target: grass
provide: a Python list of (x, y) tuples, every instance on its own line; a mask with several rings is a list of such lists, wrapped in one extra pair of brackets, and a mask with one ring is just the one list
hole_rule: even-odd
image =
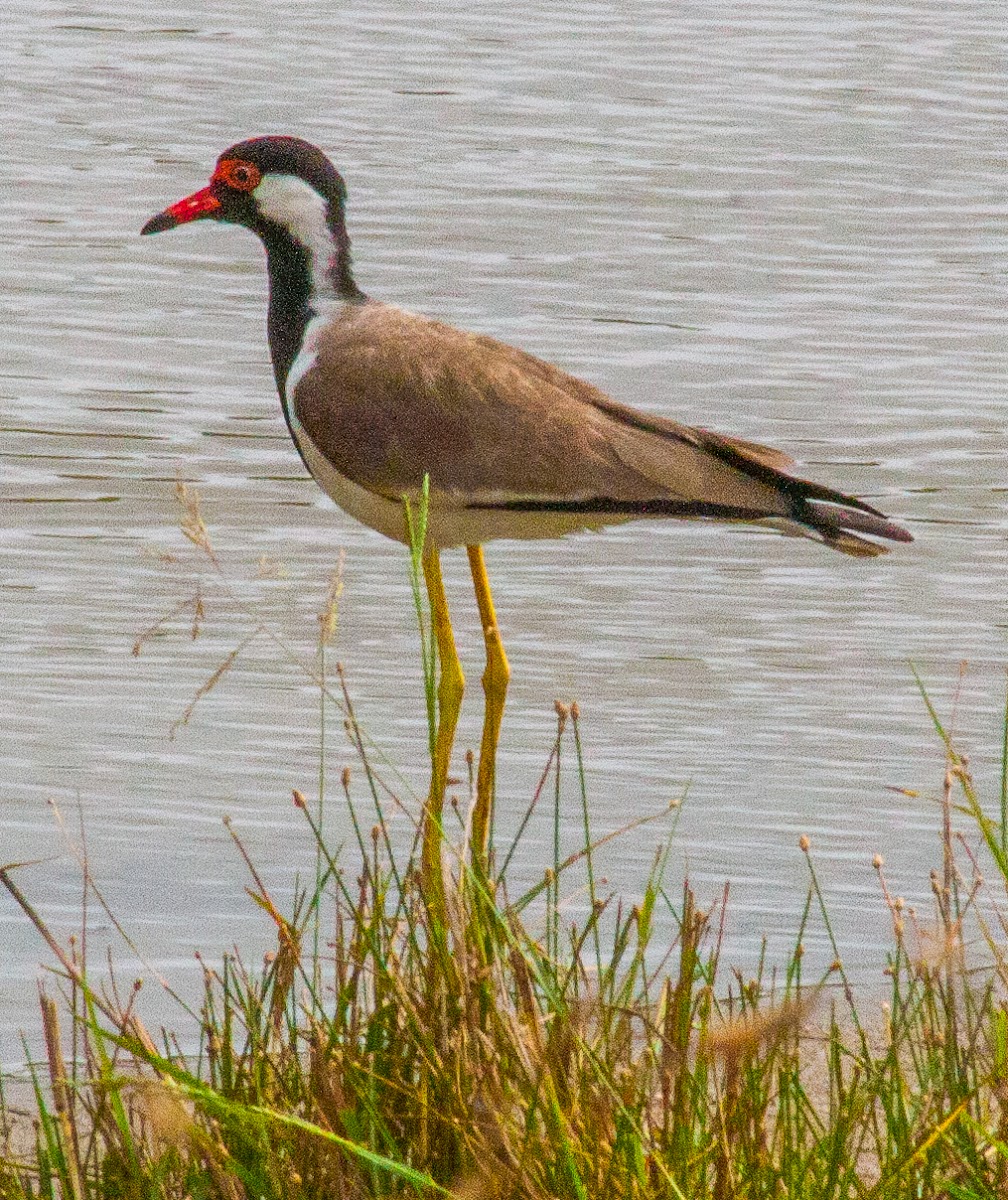
[[(1008, 1194), (1008, 931), (1002, 897), (1008, 886), (1008, 761), (994, 805), (982, 804), (968, 765), (921, 687), (922, 698), (948, 756), (941, 792), (943, 869), (932, 876), (933, 912), (915, 912), (890, 893), (879, 858), (880, 903), (892, 928), (885, 998), (857, 1002), (839, 955), (823, 977), (807, 979), (801, 944), (812, 921), (833, 932), (807, 838), (808, 895), (789, 959), (748, 979), (721, 960), (727, 902), (701, 907), (689, 884), (669, 879), (666, 850), (659, 850), (633, 908), (599, 888), (576, 708), (559, 706), (552, 750), (514, 844), (492, 846), (489, 871), (472, 870), (464, 805), (445, 817), (442, 902), (433, 905), (422, 884), (419, 823), (411, 848), (395, 847), (386, 815), (393, 800), (357, 720), (341, 672), (332, 692), (325, 667), (343, 575), (336, 573), (320, 623), (318, 661), (307, 666), (319, 684), (322, 725), (338, 710), (358, 761), (334, 789), (321, 773), (317, 799), (294, 794), (316, 862), (315, 875), (283, 913), (232, 828), (233, 842), (249, 868), (249, 896), (275, 933), (275, 950), (255, 968), (231, 954), (205, 969), (202, 1003), (192, 1014), (179, 1007), (179, 1031), (147, 1032), (136, 988), (98, 985), (78, 941), (63, 947), (46, 926), (12, 866), (0, 878), (53, 955), (57, 991), (39, 993), (46, 1058), (32, 1067), (34, 1103), (25, 1114), (0, 1106), (0, 1197), (81, 1199), (122, 1197), (333, 1198), (421, 1196), (606, 1198), (761, 1197), (1002, 1197)], [(557, 830), (562, 774), (579, 780), (583, 844), (566, 856), (557, 833), (539, 883), (512, 896), (513, 856), (537, 811)], [(346, 804), (356, 836), (352, 852), (335, 857), (322, 834), (322, 802)], [(414, 553), (412, 567), (420, 621), (428, 712), (433, 722), (435, 665)], [(187, 534), (220, 572), (194, 497), (187, 493)], [(964, 817), (975, 831), (974, 844), (954, 831)], [(84, 863), (86, 883), (99, 904), (104, 902)]]

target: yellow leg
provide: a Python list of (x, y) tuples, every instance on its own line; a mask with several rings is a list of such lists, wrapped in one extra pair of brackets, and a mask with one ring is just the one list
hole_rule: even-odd
[(510, 673), (510, 669), (500, 636), (482, 549), (479, 545), (467, 547), (468, 556), (486, 645), (486, 665), (482, 680), (485, 697), (485, 711), (477, 779), (477, 792), (472, 825), (472, 843), (474, 855), (479, 863), (485, 860), (492, 815), (495, 779), (496, 755)]
[(460, 711), (465, 681), (456, 650), (438, 552), (432, 549), (424, 555), (423, 565), (439, 662), (438, 717), (432, 760), (431, 781), (422, 840), (422, 869), (431, 902), (437, 902), (443, 909), (443, 884), (441, 869), (442, 812), (456, 727)]

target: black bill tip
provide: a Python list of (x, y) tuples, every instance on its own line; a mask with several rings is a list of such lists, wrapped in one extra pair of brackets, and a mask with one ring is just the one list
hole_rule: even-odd
[(173, 228), (179, 224), (178, 219), (167, 211), (163, 211), (150, 219), (141, 230), (141, 235), (146, 235), (158, 233)]

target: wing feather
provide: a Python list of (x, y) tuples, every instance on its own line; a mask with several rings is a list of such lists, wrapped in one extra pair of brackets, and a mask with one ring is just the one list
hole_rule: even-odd
[(771, 475), (791, 461), (777, 452), (735, 439), (720, 439), (735, 454), (712, 453), (711, 435), (619, 404), (594, 387), (515, 347), (371, 301), (350, 310), (319, 336), (316, 364), (301, 378), (292, 397), (295, 420), (337, 470), (358, 485), (390, 498), (417, 491), (427, 473), (434, 496), (483, 505), (492, 500), (594, 501), (601, 497), (623, 504), (678, 500), (788, 516), (790, 503), (773, 480), (752, 474), (739, 462), (747, 457)]

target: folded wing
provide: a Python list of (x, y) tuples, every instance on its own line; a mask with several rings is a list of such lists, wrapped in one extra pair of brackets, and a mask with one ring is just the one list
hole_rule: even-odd
[(586, 515), (586, 525), (646, 516), (693, 517), (749, 521), (776, 519), (794, 523), (843, 552), (859, 555), (881, 554), (884, 548), (856, 534), (909, 542), (910, 534), (861, 501), (790, 474), (792, 460), (778, 451), (739, 439), (679, 424), (617, 403), (599, 390), (514, 347), (372, 301), (351, 308), (324, 331), (318, 343), (316, 360), (294, 389), (290, 415), (331, 465), (354, 484), (392, 500), (417, 493), (428, 475), (432, 506)]

